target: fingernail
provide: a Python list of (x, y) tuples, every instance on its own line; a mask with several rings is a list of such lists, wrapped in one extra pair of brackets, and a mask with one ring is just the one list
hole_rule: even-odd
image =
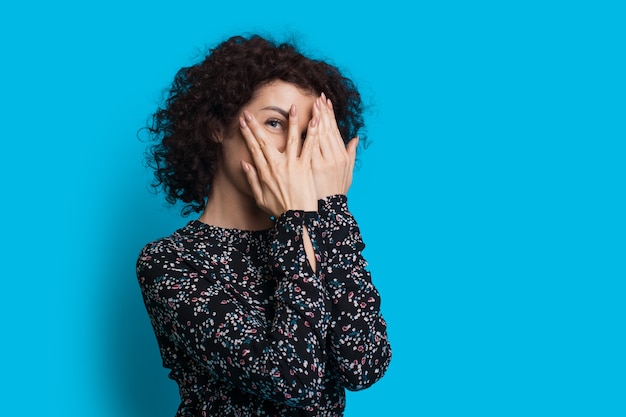
[(249, 172), (249, 167), (248, 165), (245, 161), (241, 161), (241, 164), (242, 168), (246, 173)]
[(290, 108), (290, 115), (292, 116), (296, 116), (296, 108), (295, 104), (292, 104)]
[(248, 122), (252, 120), (252, 116), (246, 111), (243, 112), (246, 122), (247, 120)]
[(243, 117), (240, 117), (239, 120), (241, 129), (242, 128), (246, 128), (247, 126), (247, 124)]

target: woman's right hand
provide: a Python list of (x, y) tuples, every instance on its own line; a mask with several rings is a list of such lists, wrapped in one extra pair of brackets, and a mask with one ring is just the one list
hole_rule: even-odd
[(240, 129), (249, 149), (252, 159), (252, 164), (242, 161), (242, 166), (252, 190), (257, 205), (266, 212), (276, 217), (289, 210), (317, 211), (317, 201), (315, 183), (311, 164), (313, 151), (317, 146), (317, 136), (309, 137), (302, 143), (298, 128), (298, 116), (296, 106), (292, 105), (290, 109), (287, 144), (284, 152), (280, 152), (275, 145), (266, 135), (261, 126), (252, 114), (245, 111), (240, 119)]

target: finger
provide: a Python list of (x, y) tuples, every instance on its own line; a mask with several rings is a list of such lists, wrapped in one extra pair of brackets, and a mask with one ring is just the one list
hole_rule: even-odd
[(312, 151), (320, 154), (319, 143), (320, 110), (319, 105), (320, 102), (319, 97), (313, 102), (312, 114), (311, 118), (308, 123), (306, 137), (303, 146), (310, 140), (312, 142), (311, 145), (315, 145)]
[(336, 119), (333, 105), (331, 100), (324, 95), (324, 101), (327, 119), (329, 124), (329, 132), (331, 132), (330, 142), (329, 142), (334, 152), (344, 153), (346, 146), (341, 135)]
[(332, 102), (323, 92), (323, 97), (326, 105), (328, 109), (330, 109), (332, 112), (333, 108)]
[(318, 169), (323, 169), (323, 158), (320, 147), (319, 126), (319, 117), (314, 117), (311, 121), (308, 128), (307, 135), (307, 141), (310, 138), (314, 145), (312, 151), (312, 164), (315, 173)]
[(254, 135), (244, 117), (240, 117), (239, 121), (240, 125), (240, 130), (248, 148), (253, 162), (255, 166), (261, 168), (265, 168), (268, 166), (268, 162), (255, 135)]
[(272, 141), (266, 137), (262, 127), (254, 116), (249, 112), (244, 110), (243, 113), (245, 122), (247, 126), (251, 132), (260, 149), (266, 158), (268, 162), (272, 159), (277, 157), (280, 153), (280, 152)]
[(296, 106), (293, 103), (290, 108), (289, 114), (288, 125), (288, 136), (286, 148), (286, 153), (289, 158), (297, 158), (301, 151), (302, 143), (300, 136), (298, 122), (298, 115)]
[(324, 93), (319, 97), (314, 104), (314, 109), (317, 109), (319, 116), (319, 136), (320, 134), (319, 143), (320, 151), (323, 157), (331, 157), (333, 149), (331, 145), (331, 140), (330, 136), (332, 135), (330, 115), (329, 114)]
[(262, 188), (256, 169), (245, 161), (241, 161), (241, 165), (252, 191), (254, 197), (258, 205), (258, 203), (262, 202)]
[(319, 117), (313, 116), (308, 125), (306, 139), (304, 140), (300, 154), (300, 159), (310, 160), (314, 154), (320, 155), (319, 143), (320, 145), (319, 134)]

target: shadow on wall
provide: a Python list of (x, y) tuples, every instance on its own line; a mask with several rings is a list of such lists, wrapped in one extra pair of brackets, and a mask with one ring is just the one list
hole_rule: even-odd
[(135, 272), (135, 263), (140, 250), (148, 242), (160, 236), (158, 232), (169, 224), (164, 215), (169, 216), (169, 223), (172, 223), (172, 212), (158, 211), (158, 207), (142, 185), (124, 183), (120, 185), (118, 197), (119, 209), (113, 214), (108, 242), (112, 242), (108, 259), (113, 260), (107, 267), (110, 271), (111, 282), (105, 287), (109, 293), (103, 295), (103, 330), (102, 341), (107, 345), (103, 347), (103, 370), (106, 380), (103, 385), (110, 391), (106, 397), (112, 402), (112, 409), (118, 410), (118, 417), (170, 417), (175, 414), (179, 401), (177, 385), (167, 377), (169, 371), (163, 367), (158, 347), (141, 295)]

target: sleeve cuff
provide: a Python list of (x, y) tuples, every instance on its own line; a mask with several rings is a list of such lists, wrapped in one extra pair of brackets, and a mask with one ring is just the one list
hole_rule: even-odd
[(335, 195), (328, 196), (322, 199), (318, 200), (318, 210), (322, 213), (336, 212), (337, 213), (344, 212), (348, 212), (347, 201), (347, 196), (343, 194), (337, 194)]
[(306, 225), (318, 219), (318, 212), (312, 211), (294, 210), (290, 210), (281, 214), (276, 220), (276, 225), (283, 224)]
[(274, 239), (278, 238), (281, 236), (289, 236), (300, 235), (302, 227), (306, 227), (311, 235), (320, 225), (320, 218), (318, 212), (313, 211), (293, 210), (289, 210), (289, 211), (282, 213), (276, 220), (273, 231), (274, 235)]

